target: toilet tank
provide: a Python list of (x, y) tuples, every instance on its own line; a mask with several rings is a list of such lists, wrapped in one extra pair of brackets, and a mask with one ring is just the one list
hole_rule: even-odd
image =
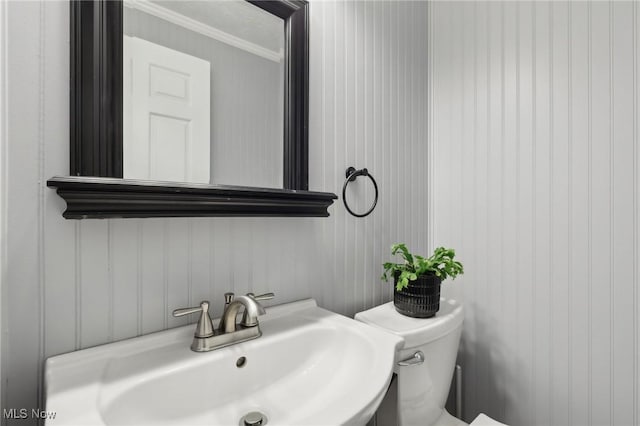
[[(425, 319), (407, 317), (396, 312), (392, 302), (356, 314), (355, 318), (370, 325), (389, 331), (404, 338), (405, 342), (403, 348), (396, 353), (397, 394), (400, 424), (417, 424), (428, 425), (433, 423), (442, 413), (448, 395), (458, 350), (464, 316), (463, 307), (458, 301), (442, 298), (440, 304), (440, 309), (435, 317)], [(418, 350), (424, 354), (425, 360), (422, 364), (409, 366), (398, 366), (397, 362), (412, 357)]]

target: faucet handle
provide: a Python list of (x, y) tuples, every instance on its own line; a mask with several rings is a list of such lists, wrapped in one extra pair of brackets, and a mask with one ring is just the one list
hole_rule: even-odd
[(174, 317), (180, 317), (186, 315), (203, 311), (203, 308), (202, 303), (207, 303), (208, 306), (208, 302), (203, 302), (202, 301), (201, 306), (197, 307), (185, 308), (175, 309), (172, 313)]
[(209, 305), (209, 301), (202, 301), (199, 307), (183, 308), (177, 309), (173, 311), (173, 317), (179, 317), (193, 313), (202, 312), (196, 327), (195, 336), (197, 338), (205, 338), (213, 336), (214, 333), (211, 319), (208, 313)]
[(267, 300), (272, 299), (276, 296), (275, 295), (273, 292), (268, 292), (270, 293), (266, 293), (259, 295), (254, 295), (254, 293), (249, 293), (246, 295), (257, 301)]

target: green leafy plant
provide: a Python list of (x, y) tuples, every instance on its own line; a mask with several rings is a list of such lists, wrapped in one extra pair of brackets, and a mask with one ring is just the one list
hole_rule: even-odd
[(410, 253), (408, 249), (404, 243), (397, 243), (392, 245), (391, 250), (391, 255), (396, 255), (399, 253), (404, 260), (404, 263), (399, 263), (387, 262), (383, 264), (384, 272), (381, 278), (386, 282), (391, 278), (397, 277), (396, 288), (399, 291), (407, 287), (410, 281), (414, 281), (420, 276), (434, 274), (439, 277), (444, 281), (448, 278), (455, 279), (456, 276), (464, 273), (463, 265), (458, 261), (454, 260), (455, 256), (455, 250), (441, 247), (435, 249), (433, 254), (427, 258)]

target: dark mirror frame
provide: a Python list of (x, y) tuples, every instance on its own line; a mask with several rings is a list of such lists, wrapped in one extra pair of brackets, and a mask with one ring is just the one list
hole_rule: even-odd
[(246, 0), (283, 20), (285, 24), (284, 164), (282, 189), (132, 180), (123, 180), (122, 73), (123, 5), (121, 0), (72, 0), (70, 4), (71, 28), (70, 177), (53, 177), (47, 182), (48, 186), (57, 188), (57, 192), (67, 203), (67, 210), (62, 214), (66, 218), (150, 217), (193, 216), (299, 216), (324, 217), (329, 215), (327, 209), (337, 197), (334, 193), (308, 192), (308, 94), (309, 88), (308, 3), (301, 0)]

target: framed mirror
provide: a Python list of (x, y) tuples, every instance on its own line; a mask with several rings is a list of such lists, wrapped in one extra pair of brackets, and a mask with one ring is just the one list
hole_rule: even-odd
[(70, 176), (52, 178), (48, 182), (67, 203), (66, 218), (190, 216), (328, 216), (327, 208), (337, 198), (335, 194), (308, 191), (308, 15), (306, 2), (295, 0), (206, 2), (198, 1), (142, 0), (108, 1), (71, 1), (71, 107)]

